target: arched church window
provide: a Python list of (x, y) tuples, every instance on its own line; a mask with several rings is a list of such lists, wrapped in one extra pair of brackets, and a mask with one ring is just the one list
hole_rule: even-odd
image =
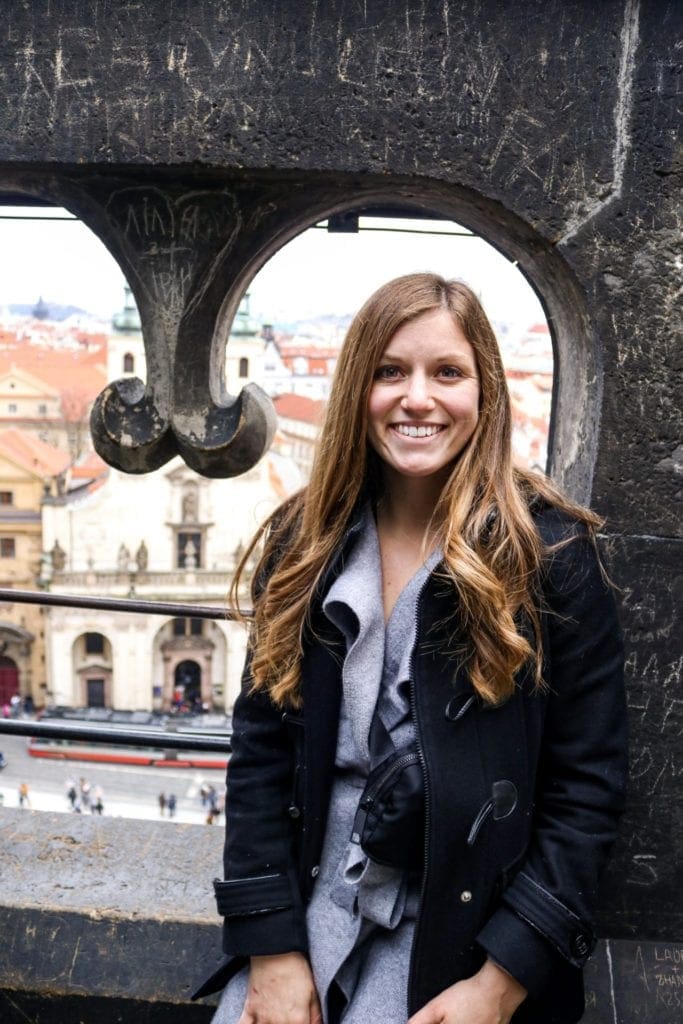
[(105, 638), (101, 633), (95, 632), (87, 632), (85, 635), (85, 648), (86, 654), (104, 654), (104, 644)]
[(130, 353), (125, 353), (123, 357), (123, 373), (130, 373), (134, 372), (134, 362), (135, 364), (134, 356)]
[(241, 357), (239, 361), (239, 377), (243, 379), (248, 377), (249, 373), (249, 360), (245, 357)]

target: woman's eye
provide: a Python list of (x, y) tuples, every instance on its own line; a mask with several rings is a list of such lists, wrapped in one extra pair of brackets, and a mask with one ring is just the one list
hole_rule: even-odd
[(456, 379), (462, 376), (462, 372), (458, 367), (452, 366), (442, 366), (439, 371), (439, 375), (448, 379)]
[(384, 365), (386, 366), (381, 366), (376, 370), (375, 379), (382, 380), (389, 380), (396, 379), (399, 375), (400, 372), (398, 367), (394, 365)]

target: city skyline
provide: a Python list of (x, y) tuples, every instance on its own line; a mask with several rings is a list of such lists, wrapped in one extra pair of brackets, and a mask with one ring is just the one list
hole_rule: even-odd
[[(359, 234), (333, 234), (319, 228), (310, 228), (286, 245), (262, 268), (249, 285), (252, 313), (259, 322), (292, 323), (324, 315), (351, 315), (377, 286), (391, 278), (409, 272), (427, 270), (463, 279), (478, 292), (492, 321), (507, 322), (520, 329), (545, 318), (540, 301), (515, 264), (478, 236), (460, 233), (463, 229), (451, 222), (371, 220), (364, 217)], [(105, 321), (121, 308), (125, 279), (116, 261), (88, 227), (61, 209), (5, 208), (0, 223), (0, 309), (11, 304), (34, 304), (40, 296), (48, 303), (76, 306)]]

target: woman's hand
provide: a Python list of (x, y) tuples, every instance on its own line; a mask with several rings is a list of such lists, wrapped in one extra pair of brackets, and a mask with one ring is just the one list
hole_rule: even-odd
[(293, 952), (277, 955), (251, 957), (248, 991), (243, 1011), (237, 1024), (322, 1024), (322, 1014), (309, 963), (301, 953)]
[(526, 997), (527, 991), (522, 985), (488, 959), (478, 973), (472, 977), (454, 984), (434, 998), (409, 1020), (408, 1024), (508, 1024), (514, 1012)]

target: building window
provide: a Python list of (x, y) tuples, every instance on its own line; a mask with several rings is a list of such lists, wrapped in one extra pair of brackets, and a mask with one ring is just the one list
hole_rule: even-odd
[(9, 403), (8, 408), (8, 412), (11, 413), (16, 413), (17, 411), (17, 407), (16, 403)]
[(16, 557), (15, 538), (11, 537), (0, 538), (0, 558), (12, 559)]
[(130, 353), (125, 353), (123, 359), (123, 373), (130, 373), (134, 372), (134, 356)]
[(197, 531), (179, 531), (177, 534), (177, 568), (189, 569), (200, 568), (202, 564), (202, 539), (201, 532)]
[(239, 361), (239, 378), (247, 378), (249, 373), (249, 363), (248, 358), (242, 357)]
[(91, 633), (89, 632), (85, 634), (85, 648), (86, 654), (104, 654), (104, 635), (95, 632)]
[(0, 491), (0, 505), (10, 506), (13, 505), (13, 491)]
[(38, 405), (38, 415), (43, 416), (47, 415), (47, 405), (43, 403), (42, 403)]
[(175, 618), (172, 623), (174, 636), (203, 636), (203, 620), (195, 618)]

